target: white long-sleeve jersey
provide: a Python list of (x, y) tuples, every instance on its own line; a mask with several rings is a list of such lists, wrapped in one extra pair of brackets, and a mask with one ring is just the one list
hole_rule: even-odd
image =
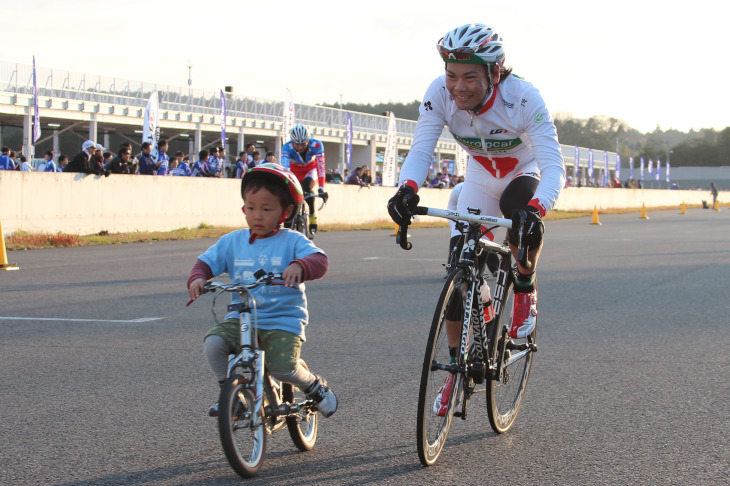
[(534, 172), (536, 163), (539, 172), (540, 182), (531, 204), (539, 209), (543, 215), (552, 209), (565, 182), (565, 169), (554, 123), (538, 90), (531, 84), (515, 76), (508, 76), (496, 86), (487, 102), (477, 113), (458, 109), (446, 88), (445, 75), (441, 75), (432, 82), (419, 109), (420, 113), (412, 146), (401, 169), (399, 185), (406, 183), (418, 189), (424, 182), (433, 159), (435, 147), (445, 125), (469, 155), (468, 164), (476, 164), (497, 179), (512, 178), (523, 173)]

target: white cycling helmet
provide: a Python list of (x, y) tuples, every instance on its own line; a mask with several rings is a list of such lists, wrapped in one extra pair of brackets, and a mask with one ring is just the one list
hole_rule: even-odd
[(291, 139), (294, 143), (303, 144), (308, 142), (310, 137), (307, 128), (301, 124), (297, 124), (290, 130), (290, 135)]
[(437, 48), (443, 60), (447, 63), (459, 63), (493, 65), (491, 64), (503, 65), (505, 56), (502, 39), (492, 28), (484, 24), (473, 23), (460, 26), (448, 32), (437, 44)]

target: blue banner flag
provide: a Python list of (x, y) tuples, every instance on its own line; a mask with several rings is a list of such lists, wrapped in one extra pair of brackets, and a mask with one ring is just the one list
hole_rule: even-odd
[(616, 157), (615, 176), (620, 182), (621, 166), (621, 161), (620, 156), (617, 152)]
[(220, 90), (220, 105), (221, 127), (221, 147), (225, 149), (226, 139), (226, 103), (225, 96), (223, 90)]
[(347, 167), (351, 169), (352, 149), (353, 129), (351, 115), (348, 111), (346, 119), (346, 159)]
[(604, 172), (602, 176), (602, 187), (608, 187), (609, 185), (609, 165), (607, 152), (608, 151), (604, 150)]
[(41, 128), (40, 124), (38, 103), (37, 84), (35, 57), (33, 55), (33, 89), (34, 111), (33, 131), (32, 142), (33, 146), (41, 136)]
[(658, 158), (657, 162), (655, 178), (658, 182), (660, 180), (661, 164), (660, 158), (659, 160)]
[(653, 163), (652, 159), (649, 159), (648, 164), (647, 171), (648, 169), (648, 176), (650, 180), (653, 176)]

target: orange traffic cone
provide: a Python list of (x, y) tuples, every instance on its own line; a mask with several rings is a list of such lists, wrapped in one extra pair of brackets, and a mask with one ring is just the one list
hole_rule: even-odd
[(4, 235), (3, 237), (1, 222), (0, 223), (0, 270), (4, 270), (8, 271), (13, 270), (17, 270), (20, 268), (16, 264), (12, 264), (8, 263), (6, 248), (4, 241)]
[(687, 214), (686, 212), (686, 208), (684, 200), (681, 205), (681, 210), (680, 214)]
[(649, 217), (647, 215), (645, 205), (646, 204), (642, 203), (642, 208), (640, 218), (643, 219), (649, 219)]
[(597, 206), (594, 205), (594, 209), (593, 213), (592, 220), (591, 224), (597, 225), (601, 225), (601, 224), (598, 217)]

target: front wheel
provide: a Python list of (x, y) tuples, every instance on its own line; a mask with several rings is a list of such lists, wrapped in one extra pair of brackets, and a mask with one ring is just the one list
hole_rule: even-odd
[[(298, 411), (297, 416), (288, 416), (286, 419), (287, 426), (292, 440), (297, 448), (301, 451), (308, 451), (312, 449), (316, 441), (318, 428), (318, 416), (316, 412), (308, 409)], [(306, 400), (305, 396), (299, 389), (288, 383), (282, 383), (282, 398), (284, 402), (293, 403), (301, 403)], [(299, 362), (308, 370), (306, 363), (300, 359)]]
[(434, 314), (424, 359), (418, 400), (417, 431), (417, 443), (419, 459), (424, 466), (429, 466), (435, 463), (444, 445), (450, 429), (454, 413), (458, 405), (458, 397), (462, 389), (463, 375), (456, 372), (453, 367), (450, 371), (443, 368), (453, 365), (447, 335), (447, 319), (453, 323), (462, 322), (469, 283), (466, 272), (462, 269), (457, 267), (450, 272), (441, 294)]
[(219, 398), (219, 412), (218, 419), (220, 438), (227, 460), (236, 473), (243, 477), (252, 477), (257, 474), (262, 465), (266, 449), (266, 435), (263, 423), (263, 406), (261, 411), (262, 415), (254, 420), (254, 394), (248, 386), (247, 379), (239, 374), (232, 374), (224, 384), (221, 390)]
[[(514, 288), (510, 281), (505, 291), (505, 300), (500, 313), (492, 324), (489, 347), (492, 364), (502, 360), (501, 373), (497, 376), (492, 376), (487, 387), (487, 405), (490, 424), (495, 432), (504, 433), (511, 427), (516, 419), (523, 402), (534, 356), (533, 346), (536, 346), (537, 324), (531, 334), (523, 338), (515, 339), (510, 337), (507, 332), (511, 325), (514, 301)], [(503, 340), (507, 341), (503, 347)]]
[(295, 215), (292, 225), (292, 229), (301, 233), (301, 234), (308, 235), (308, 215), (300, 211), (300, 212)]

